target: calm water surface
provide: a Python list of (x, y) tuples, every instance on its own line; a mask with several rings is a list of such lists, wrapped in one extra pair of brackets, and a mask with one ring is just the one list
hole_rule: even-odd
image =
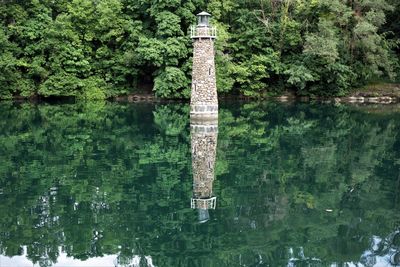
[(363, 108), (340, 106), (300, 104), (221, 104), (218, 124), (190, 122), (188, 104), (120, 104), (110, 103), (41, 105), (0, 103), (0, 266), (243, 266), (399, 266), (400, 260), (400, 113), (392, 112), (380, 113)]

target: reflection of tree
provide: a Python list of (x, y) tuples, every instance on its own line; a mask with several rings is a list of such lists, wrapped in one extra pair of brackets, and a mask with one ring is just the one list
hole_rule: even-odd
[[(190, 158), (188, 105), (122, 105), (109, 103), (98, 105), (21, 105), (5, 104), (0, 106), (0, 215), (0, 250), (3, 255), (20, 255), (25, 245), (30, 259), (45, 266), (57, 260), (60, 248), (71, 257), (82, 259), (109, 254), (119, 254), (120, 264), (128, 263), (135, 257), (145, 258), (151, 256), (155, 266), (233, 266), (265, 263), (274, 266), (287, 265), (290, 250), (300, 261), (306, 262), (308, 258), (318, 258), (323, 263), (359, 261), (361, 254), (369, 248), (372, 236), (388, 237), (400, 225), (399, 194), (400, 123), (396, 115), (369, 115), (344, 107), (263, 104), (227, 105), (220, 110), (218, 145), (214, 174), (219, 178), (213, 181), (212, 191), (218, 196), (218, 208), (213, 213), (213, 219), (206, 224), (197, 224), (198, 219), (188, 206), (187, 200), (192, 197), (193, 184), (190, 175)], [(298, 257), (303, 252), (304, 258)]]
[[(360, 113), (351, 114), (348, 109), (324, 107), (314, 108), (305, 108), (300, 105), (290, 107), (283, 111), (281, 106), (269, 103), (270, 107), (248, 109), (245, 107), (233, 117), (229, 113), (225, 121), (226, 112), (221, 112), (219, 145), (229, 143), (229, 147), (220, 146), (219, 161), (234, 157), (246, 160), (238, 166), (236, 162), (216, 163), (227, 167), (229, 174), (236, 173), (235, 179), (237, 191), (251, 192), (258, 205), (251, 202), (247, 206), (243, 204), (250, 201), (242, 194), (243, 198), (234, 195), (231, 188), (223, 187), (221, 202), (231, 207), (245, 212), (237, 213), (240, 227), (251, 229), (255, 226), (262, 227), (266, 216), (272, 213), (267, 204), (257, 209), (263, 194), (270, 191), (269, 199), (278, 199), (283, 189), (290, 205), (289, 214), (277, 225), (269, 225), (269, 236), (275, 236), (271, 240), (284, 240), (296, 243), (306, 238), (310, 240), (304, 248), (307, 253), (334, 261), (340, 259), (357, 259), (365, 246), (365, 242), (359, 242), (351, 236), (357, 231), (357, 236), (364, 236), (368, 233), (385, 233), (384, 229), (376, 226), (385, 221), (386, 231), (390, 231), (391, 227), (388, 221), (396, 222), (400, 219), (387, 211), (389, 203), (380, 205), (382, 199), (386, 197), (376, 192), (359, 191), (365, 184), (376, 189), (379, 185), (371, 183), (375, 178), (383, 182), (382, 177), (387, 176), (387, 171), (378, 171), (379, 166), (385, 161), (385, 166), (390, 166), (387, 161), (391, 159), (394, 146), (399, 126), (397, 121), (370, 117)], [(362, 202), (370, 202), (360, 210), (369, 211), (374, 217), (374, 224), (355, 223), (367, 214), (360, 214), (358, 195), (364, 195)], [(250, 114), (256, 114), (260, 120), (270, 122), (261, 128), (256, 124), (245, 123)], [(229, 132), (229, 124), (239, 128), (249, 127), (239, 135)], [(222, 183), (232, 178), (227, 175), (221, 175), (219, 179)], [(350, 250), (340, 250), (337, 242), (342, 242), (343, 247), (352, 246)], [(377, 210), (385, 210), (385, 219), (381, 218)], [(381, 188), (381, 192), (393, 191), (393, 189)], [(260, 247), (266, 240), (259, 238)], [(343, 238), (341, 233), (345, 228), (347, 233)], [(332, 244), (331, 248), (318, 244)], [(360, 229), (361, 225), (370, 229)], [(271, 246), (269, 251), (277, 251)], [(269, 189), (278, 186), (276, 191)], [(257, 236), (251, 241), (256, 243)], [(345, 255), (350, 251), (353, 255)], [(328, 249), (321, 252), (321, 248)], [(281, 115), (286, 114), (287, 119)], [(261, 167), (252, 168), (256, 165)]]

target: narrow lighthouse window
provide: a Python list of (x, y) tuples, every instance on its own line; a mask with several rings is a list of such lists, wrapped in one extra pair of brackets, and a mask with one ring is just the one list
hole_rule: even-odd
[(209, 76), (211, 76), (211, 66), (209, 69)]

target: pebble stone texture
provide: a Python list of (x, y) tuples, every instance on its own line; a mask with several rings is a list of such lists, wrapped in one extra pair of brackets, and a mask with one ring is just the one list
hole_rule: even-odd
[(214, 50), (214, 41), (216, 37), (214, 29), (210, 27), (201, 26), (197, 26), (195, 32), (195, 36), (192, 36), (194, 44), (193, 61), (192, 77), (191, 100), (191, 116), (210, 117), (218, 116), (218, 103), (216, 83), (216, 78), (214, 58), (215, 53)]
[[(198, 208), (202, 209), (215, 208), (215, 197), (213, 197), (213, 186), (217, 144), (218, 130), (218, 123), (216, 120), (203, 122), (191, 120), (191, 145), (192, 161), (193, 183), (193, 195), (192, 202), (196, 206), (192, 206), (192, 208)], [(214, 201), (214, 203), (210, 202)]]

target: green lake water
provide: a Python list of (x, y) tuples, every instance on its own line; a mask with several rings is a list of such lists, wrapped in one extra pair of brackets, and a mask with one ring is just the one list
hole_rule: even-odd
[[(107, 103), (75, 104), (22, 104), (0, 103), (0, 266), (192, 266), (398, 266), (400, 262), (400, 112), (379, 112), (371, 108), (311, 104), (247, 103), (221, 103), (218, 124), (190, 123), (188, 104), (129, 104)], [(196, 189), (195, 177), (206, 177), (204, 189)], [(196, 198), (210, 205), (202, 208), (193, 204)]]

